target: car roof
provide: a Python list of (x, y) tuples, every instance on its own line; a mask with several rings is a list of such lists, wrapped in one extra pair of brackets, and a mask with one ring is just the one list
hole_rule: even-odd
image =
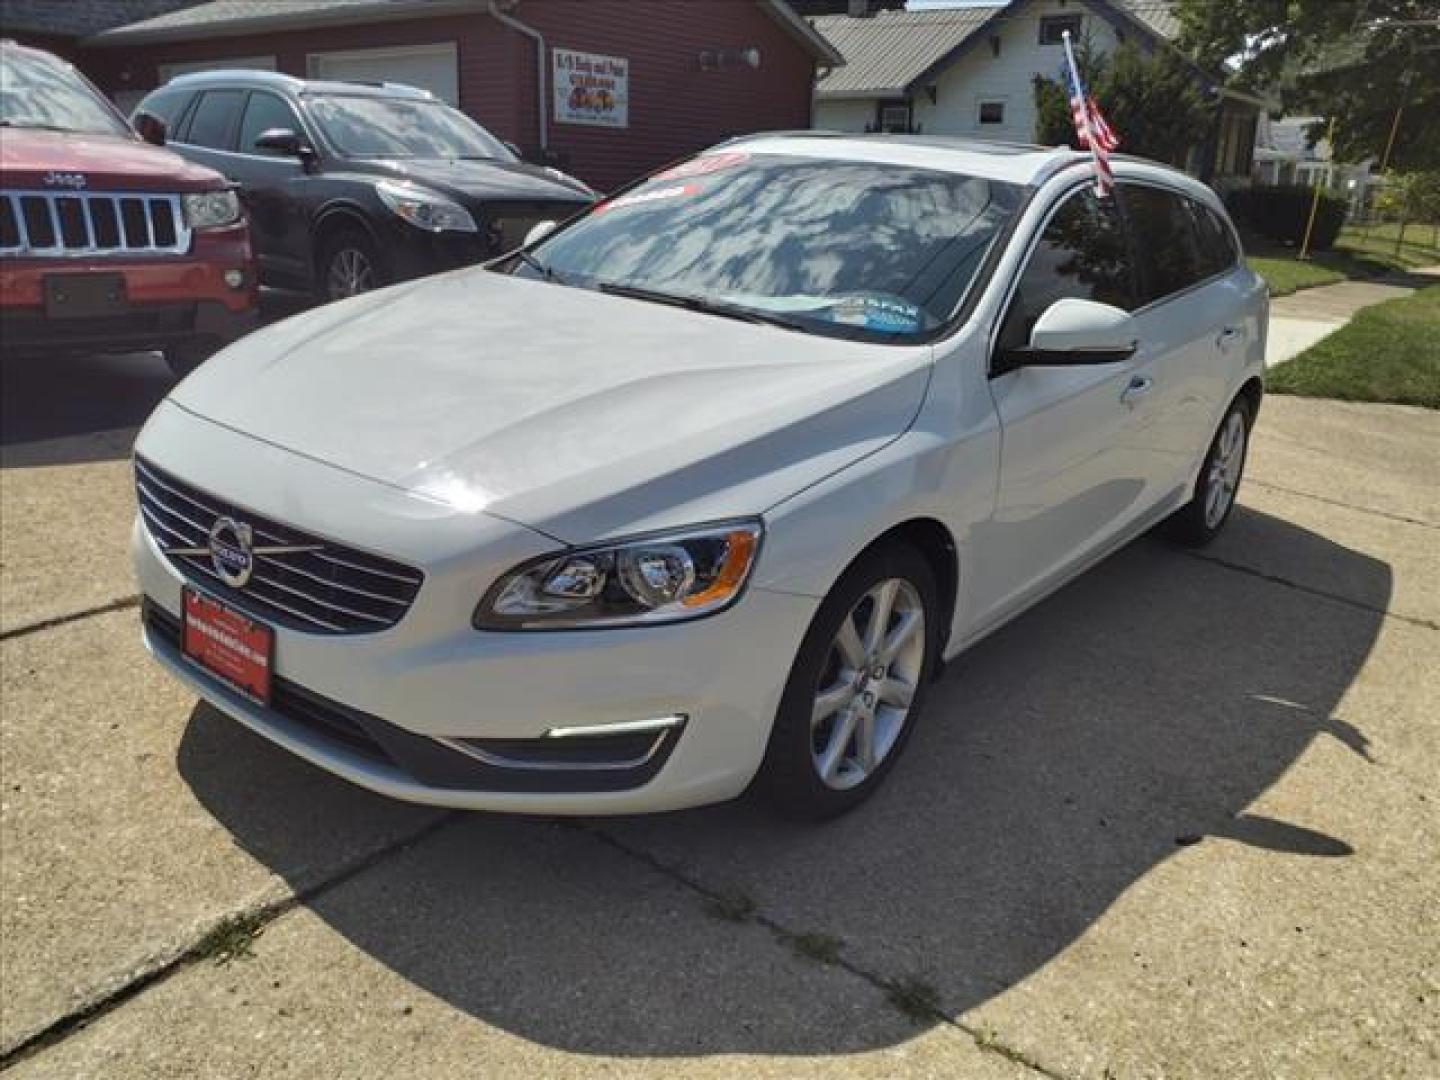
[[(723, 145), (728, 149), (743, 147), (747, 152), (781, 154), (844, 161), (870, 161), (941, 170), (1028, 186), (1037, 186), (1064, 170), (1090, 164), (1090, 153), (1068, 148), (964, 138), (899, 134), (856, 134), (815, 130), (765, 133), (733, 139)], [(1122, 178), (1161, 180), (1212, 201), (1216, 198), (1206, 185), (1170, 166), (1126, 155), (1111, 155), (1114, 172)]]
[(305, 79), (277, 72), (239, 68), (213, 70), (180, 74), (165, 85), (177, 87), (230, 86), (264, 87), (299, 94), (343, 94), (429, 101), (438, 101), (435, 95), (423, 89), (402, 83)]

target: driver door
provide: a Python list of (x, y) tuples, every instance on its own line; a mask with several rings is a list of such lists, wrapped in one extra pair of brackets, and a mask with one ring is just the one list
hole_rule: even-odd
[(995, 513), (979, 531), (972, 597), (977, 618), (983, 623), (1003, 618), (1050, 587), (1136, 521), (1154, 502), (1164, 467), (1144, 429), (1155, 420), (1150, 405), (1156, 358), (1143, 340), (1128, 359), (1072, 366), (1026, 366), (1004, 371), (1005, 352), (1028, 345), (1032, 328), (1046, 308), (1063, 297), (1092, 300), (1130, 311), (1136, 307), (1137, 287), (1133, 257), (1114, 198), (1097, 199), (1089, 185), (1062, 196), (1034, 244), (1002, 319), (992, 352), (990, 388), (1002, 430), (1001, 460)]

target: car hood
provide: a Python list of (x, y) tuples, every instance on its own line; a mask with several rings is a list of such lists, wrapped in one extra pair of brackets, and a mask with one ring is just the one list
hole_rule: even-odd
[[(223, 186), (224, 180), (216, 171), (187, 161), (177, 154), (130, 137), (6, 127), (0, 142), (0, 173), (7, 187), (43, 189), (54, 184), (45, 180), (50, 174), (80, 175), (85, 179), (74, 190), (99, 191), (108, 190), (193, 191)], [(55, 185), (56, 191), (70, 190), (71, 184)]]
[(391, 160), (380, 163), (388, 174), (434, 188), (449, 194), (476, 200), (498, 199), (507, 200), (563, 201), (576, 204), (594, 201), (595, 194), (577, 180), (561, 172), (523, 163), (509, 163), (485, 160)]
[(887, 346), (811, 336), (641, 301), (468, 268), (326, 306), (253, 334), (213, 358), (172, 393), (174, 403), (197, 415), (310, 458), (460, 509), (497, 515), (571, 542), (759, 512), (893, 440), (909, 426), (923, 401), (932, 362), (929, 346)]

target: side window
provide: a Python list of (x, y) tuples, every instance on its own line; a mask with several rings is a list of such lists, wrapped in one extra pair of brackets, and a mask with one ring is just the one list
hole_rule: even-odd
[(147, 95), (138, 107), (136, 111), (145, 111), (164, 121), (173, 134), (177, 123), (190, 99), (190, 93), (182, 89), (174, 88), (162, 88)]
[(1130, 222), (1141, 260), (1142, 304), (1154, 302), (1188, 287), (1208, 275), (1200, 248), (1198, 228), (1183, 196), (1159, 188), (1133, 184), (1121, 185)]
[(1028, 346), (1031, 332), (1042, 313), (1057, 300), (1067, 298), (1085, 299), (1110, 304), (1128, 311), (1134, 309), (1134, 275), (1130, 249), (1113, 199), (1098, 199), (1089, 188), (1070, 196), (1049, 220), (1018, 282), (996, 344), (1001, 351)]
[(1214, 210), (1194, 200), (1186, 200), (1198, 230), (1203, 272), (1205, 276), (1222, 273), (1233, 267), (1238, 260), (1239, 255), (1231, 230)]
[(201, 97), (193, 113), (185, 139), (189, 144), (214, 149), (227, 151), (232, 149), (232, 137), (236, 120), (245, 96), (244, 90), (207, 90)]
[(279, 96), (264, 92), (252, 92), (244, 113), (237, 148), (242, 153), (274, 154), (276, 152), (258, 149), (254, 143), (263, 132), (273, 129), (287, 129), (303, 135), (303, 129), (291, 106)]

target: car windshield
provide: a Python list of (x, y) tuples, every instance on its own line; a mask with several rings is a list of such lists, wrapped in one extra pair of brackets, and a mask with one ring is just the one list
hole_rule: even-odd
[(992, 241), (1020, 203), (1021, 187), (951, 172), (884, 163), (828, 160), (785, 155), (720, 152), (697, 157), (611, 199), (533, 247), (509, 267), (513, 273), (782, 324), (809, 332), (884, 341), (912, 341), (950, 320), (972, 282)]
[(326, 94), (307, 96), (311, 115), (317, 120), (327, 139), (342, 156), (355, 158), (428, 159), (484, 159), (511, 162), (517, 160), (510, 150), (487, 130), (456, 109), (439, 102), (363, 95)]
[(129, 130), (121, 118), (86, 82), (67, 66), (47, 57), (16, 49), (5, 49), (0, 62), (0, 126), (109, 134), (126, 134)]

